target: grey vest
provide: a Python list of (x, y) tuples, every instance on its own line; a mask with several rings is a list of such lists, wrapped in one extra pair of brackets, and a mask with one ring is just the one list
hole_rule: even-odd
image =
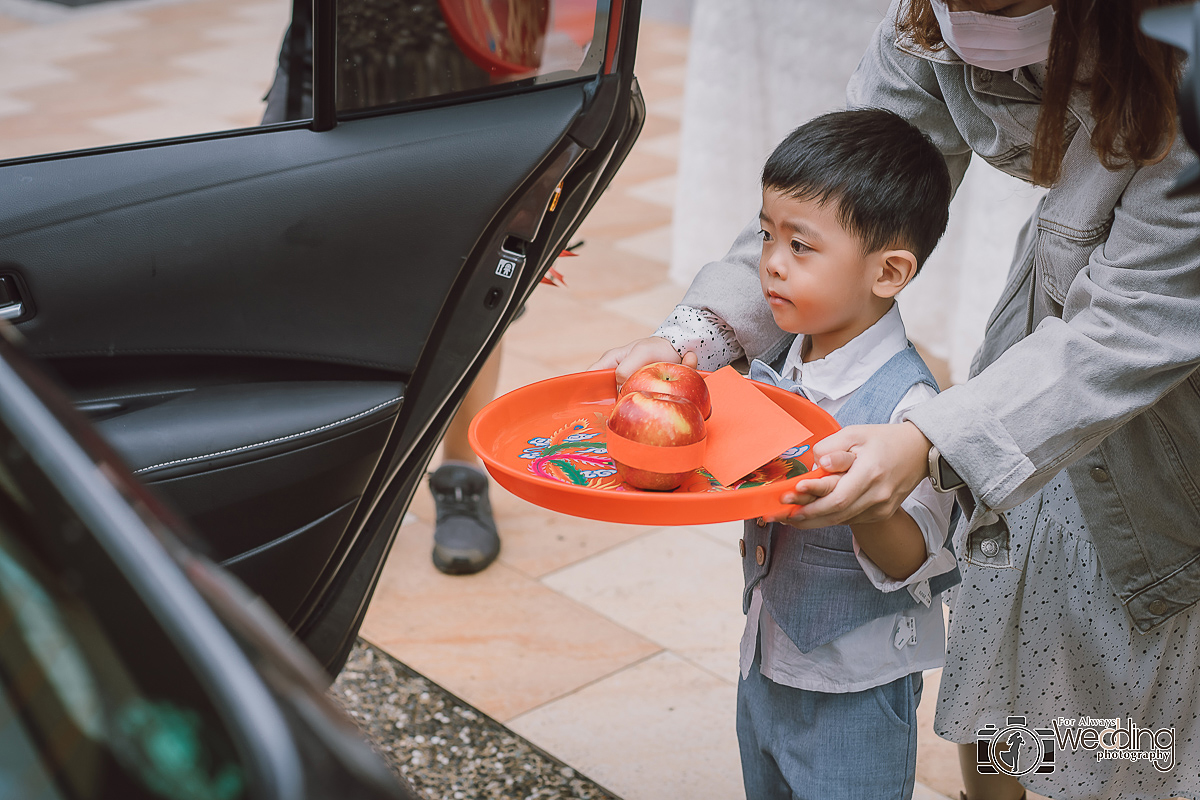
[[(850, 526), (842, 525), (802, 531), (779, 522), (761, 526), (754, 519), (745, 522), (743, 569), (745, 578), (743, 610), (748, 611), (753, 588), (760, 583), (764, 604), (775, 621), (802, 653), (807, 653), (872, 620), (921, 606), (906, 589), (885, 593), (873, 586), (854, 554)], [(912, 386), (921, 382), (937, 389), (936, 382), (912, 345), (891, 358), (859, 388), (835, 415), (841, 426), (888, 423), (892, 412)], [(782, 378), (758, 359), (752, 364), (751, 377), (800, 393), (797, 384)], [(930, 591), (934, 597), (962, 580), (957, 566), (952, 571), (930, 579)], [(766, 555), (760, 566), (756, 556), (760, 546)], [(953, 552), (948, 532), (945, 546)]]

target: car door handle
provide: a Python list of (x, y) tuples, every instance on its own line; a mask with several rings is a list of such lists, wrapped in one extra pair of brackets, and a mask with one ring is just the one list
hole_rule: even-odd
[(16, 281), (13, 276), (0, 276), (0, 319), (7, 320), (13, 320), (22, 316), (25, 312), (25, 305), (20, 296)]

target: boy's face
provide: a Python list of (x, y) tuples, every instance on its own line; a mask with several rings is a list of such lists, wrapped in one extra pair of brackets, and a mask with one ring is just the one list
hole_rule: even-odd
[(862, 253), (858, 240), (845, 231), (836, 219), (836, 200), (822, 205), (812, 200), (800, 200), (772, 189), (764, 189), (760, 223), (763, 242), (759, 268), (761, 287), (777, 324), (785, 331), (826, 338), (839, 347), (878, 320), (880, 299), (874, 292), (878, 272), (871, 257)]

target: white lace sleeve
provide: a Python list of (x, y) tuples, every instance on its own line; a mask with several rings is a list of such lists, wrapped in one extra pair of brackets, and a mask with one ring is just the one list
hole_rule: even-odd
[(658, 328), (653, 335), (667, 339), (681, 356), (689, 350), (695, 352), (698, 358), (698, 368), (704, 370), (714, 370), (729, 364), (742, 356), (743, 351), (735, 336), (733, 329), (714, 313), (708, 310), (679, 304), (671, 314)]

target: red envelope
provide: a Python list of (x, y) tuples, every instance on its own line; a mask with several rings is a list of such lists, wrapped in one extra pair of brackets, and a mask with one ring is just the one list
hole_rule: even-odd
[(704, 466), (718, 481), (727, 486), (812, 436), (812, 432), (756, 388), (756, 383), (744, 377), (727, 365), (706, 377), (712, 404), (712, 414), (706, 422), (707, 433)]

